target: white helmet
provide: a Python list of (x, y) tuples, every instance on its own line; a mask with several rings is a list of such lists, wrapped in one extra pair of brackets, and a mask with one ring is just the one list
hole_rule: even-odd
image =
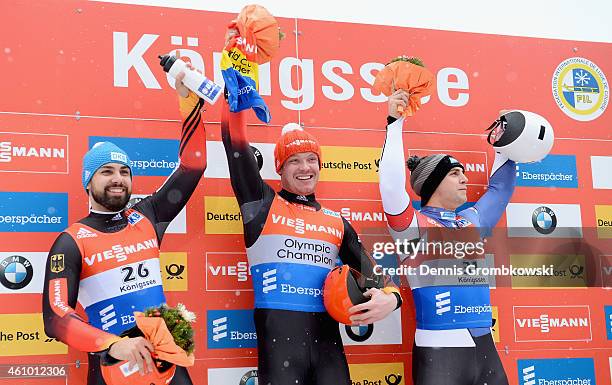
[[(528, 163), (540, 161), (551, 151), (554, 141), (554, 132), (552, 127), (546, 119), (539, 115), (532, 112), (517, 110), (512, 110), (505, 113), (488, 128), (490, 131), (488, 139), (489, 143), (493, 145), (495, 151), (505, 155), (510, 159), (518, 163)], [(496, 135), (496, 141), (492, 136), (495, 131)]]

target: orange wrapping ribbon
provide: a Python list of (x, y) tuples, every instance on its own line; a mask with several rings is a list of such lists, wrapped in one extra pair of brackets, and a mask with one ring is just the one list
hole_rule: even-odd
[(421, 98), (430, 95), (433, 84), (433, 74), (427, 68), (416, 65), (406, 61), (395, 61), (385, 66), (376, 76), (373, 86), (374, 90), (389, 96), (399, 88), (409, 93), (409, 102), (406, 109), (398, 108), (398, 111), (404, 116), (413, 116), (421, 107)]
[[(226, 47), (226, 51), (230, 51), (236, 45), (240, 47), (242, 45), (241, 49), (247, 56), (250, 61), (254, 59), (259, 64), (269, 62), (276, 53), (279, 47), (279, 30), (277, 21), (264, 7), (257, 5), (247, 5), (241, 11), (236, 20), (232, 21), (228, 28), (233, 28), (238, 30), (240, 36), (247, 41), (241, 45), (234, 37)], [(256, 47), (255, 57), (248, 55), (253, 51), (244, 45), (253, 43)]]
[(140, 312), (134, 312), (135, 317), (135, 321), (138, 327), (142, 332), (147, 340), (153, 345), (157, 358), (183, 367), (193, 366), (195, 358), (193, 354), (188, 354), (174, 342), (174, 339), (167, 327), (163, 318), (159, 317), (148, 317)]

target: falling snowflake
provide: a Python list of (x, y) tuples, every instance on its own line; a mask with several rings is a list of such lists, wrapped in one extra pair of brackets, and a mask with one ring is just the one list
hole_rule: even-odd
[(576, 83), (581, 85), (582, 86), (583, 86), (589, 83), (590, 79), (590, 75), (589, 73), (584, 71), (585, 70), (580, 70), (579, 72), (575, 74), (575, 79)]

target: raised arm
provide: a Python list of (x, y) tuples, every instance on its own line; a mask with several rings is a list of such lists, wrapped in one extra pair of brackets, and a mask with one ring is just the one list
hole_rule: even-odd
[(183, 120), (178, 154), (179, 160), (178, 166), (159, 189), (150, 197), (138, 203), (135, 208), (149, 218), (154, 223), (159, 240), (169, 224), (185, 206), (196, 188), (206, 168), (206, 159), (205, 128), (202, 122), (202, 114), (203, 100), (193, 93), (188, 91), (180, 81), (184, 76), (177, 76), (177, 90), (179, 94), (179, 101), (180, 111)]
[(262, 202), (264, 195), (273, 194), (273, 190), (264, 182), (259, 173), (257, 161), (249, 144), (246, 133), (246, 111), (234, 113), (229, 111), (229, 106), (225, 100), (223, 106), (221, 127), (222, 139), (226, 153), (232, 187), (241, 208), (246, 203), (257, 202)]
[[(383, 206), (390, 229), (394, 232), (402, 232), (415, 227), (417, 223), (410, 197), (406, 189), (406, 164), (403, 143), (402, 131), (404, 120), (397, 112), (397, 105), (406, 106), (408, 96), (404, 91), (398, 90), (389, 97), (389, 115), (387, 119), (387, 127), (385, 140), (379, 165), (379, 187)], [(405, 238), (412, 239), (418, 237), (418, 228), (414, 232)]]

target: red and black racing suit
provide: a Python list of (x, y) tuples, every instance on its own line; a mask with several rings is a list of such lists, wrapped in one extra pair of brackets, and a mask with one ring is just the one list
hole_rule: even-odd
[[(115, 213), (102, 213), (92, 212), (60, 234), (51, 248), (47, 262), (43, 295), (43, 312), (45, 333), (80, 351), (89, 352), (88, 385), (105, 385), (100, 372), (100, 361), (111, 363), (118, 362), (107, 353), (111, 345), (122, 338), (118, 336), (135, 325), (133, 312), (165, 303), (159, 260), (159, 246), (167, 227), (187, 203), (203, 174), (206, 166), (205, 133), (201, 118), (202, 101), (191, 93), (188, 98), (180, 98), (180, 108), (184, 119), (179, 150), (179, 165), (157, 192), (139, 202), (131, 208)], [(178, 367), (171, 385), (192, 385), (191, 380), (185, 368)], [(88, 322), (75, 312), (77, 300), (83, 307), (88, 317)]]

